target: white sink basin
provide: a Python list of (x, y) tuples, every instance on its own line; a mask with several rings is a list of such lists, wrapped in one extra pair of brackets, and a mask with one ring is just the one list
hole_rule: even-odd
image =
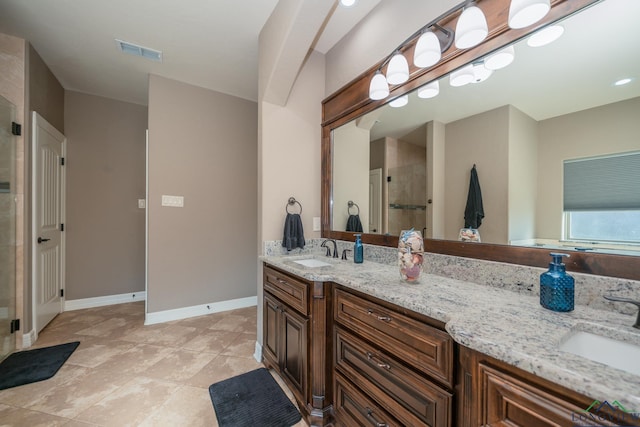
[(568, 334), (566, 339), (559, 346), (560, 350), (568, 352), (633, 374), (640, 375), (640, 345), (616, 340), (587, 332), (581, 331), (576, 331)]
[(306, 267), (312, 267), (310, 268), (320, 267), (331, 266), (331, 264), (314, 258), (308, 258), (310, 259), (305, 259), (295, 260), (292, 262), (302, 265)]

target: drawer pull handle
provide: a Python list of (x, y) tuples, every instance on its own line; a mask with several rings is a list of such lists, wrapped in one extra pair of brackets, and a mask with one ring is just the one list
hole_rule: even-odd
[(378, 357), (367, 351), (366, 355), (368, 360), (373, 362), (380, 368), (387, 369), (385, 370), (390, 370), (391, 366)]
[(367, 416), (372, 419), (376, 426), (377, 427), (388, 427), (388, 424), (386, 423), (380, 422), (374, 417), (373, 410), (367, 407), (366, 409), (367, 413)]
[(386, 322), (391, 322), (392, 318), (388, 316), (383, 316), (375, 314), (375, 313), (373, 309), (368, 309), (368, 314), (370, 315), (374, 315), (378, 320)]
[(289, 283), (284, 280), (277, 278), (277, 280), (276, 278), (277, 282), (281, 284), (288, 285), (288, 284)]

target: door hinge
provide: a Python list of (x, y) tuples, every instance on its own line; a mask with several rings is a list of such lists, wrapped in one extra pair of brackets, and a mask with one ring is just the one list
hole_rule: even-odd
[(63, 222), (61, 225), (60, 223), (60, 231), (61, 231), (63, 232), (65, 228), (65, 226)]
[(391, 182), (391, 178), (392, 180), (391, 176), (387, 176), (387, 182)]
[(10, 333), (12, 334), (15, 332), (20, 330), (20, 319), (15, 319), (10, 321)]
[(11, 131), (13, 135), (20, 136), (21, 134), (21, 125), (15, 122), (12, 122), (11, 127)]
[(60, 159), (60, 163), (63, 167), (65, 164), (65, 159), (66, 158), (62, 157)]
[(60, 289), (60, 297), (64, 297), (64, 289)]

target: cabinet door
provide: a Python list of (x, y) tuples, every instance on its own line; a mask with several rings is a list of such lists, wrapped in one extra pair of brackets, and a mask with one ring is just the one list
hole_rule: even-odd
[(307, 348), (307, 340), (308, 320), (286, 306), (281, 318), (282, 324), (282, 334), (281, 338), (283, 341), (281, 363), (282, 374), (288, 378), (292, 383), (300, 394), (304, 401), (306, 401), (307, 371), (307, 357), (308, 353)]
[(281, 340), (279, 331), (281, 327), (280, 322), (282, 307), (282, 303), (265, 292), (263, 301), (263, 330), (264, 334), (263, 341), (263, 352), (264, 358), (274, 366), (278, 366), (280, 358), (280, 340)]

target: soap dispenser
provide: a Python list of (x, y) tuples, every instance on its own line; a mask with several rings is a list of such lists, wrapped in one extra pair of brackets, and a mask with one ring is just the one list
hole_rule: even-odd
[(354, 262), (357, 263), (363, 263), (363, 245), (361, 239), (361, 234), (355, 234), (354, 255)]
[(552, 261), (549, 265), (549, 270), (540, 276), (540, 304), (544, 307), (553, 311), (564, 312), (572, 311), (574, 308), (574, 278), (565, 272), (565, 265), (562, 261), (562, 257), (569, 257), (569, 254), (557, 253), (550, 253)]

